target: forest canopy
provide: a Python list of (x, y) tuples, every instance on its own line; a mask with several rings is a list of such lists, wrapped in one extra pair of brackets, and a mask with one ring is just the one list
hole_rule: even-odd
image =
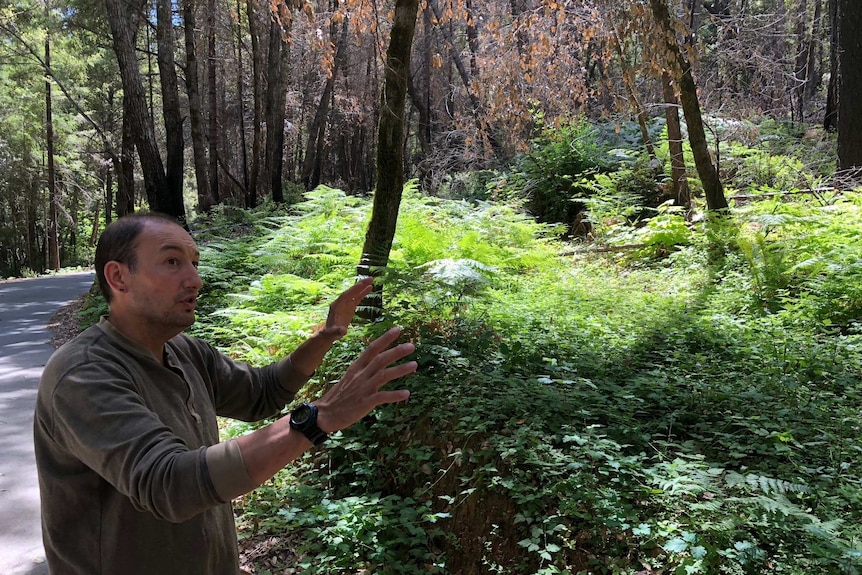
[[(848, 2), (833, 0), (698, 1), (640, 0), (634, 2), (525, 0), (503, 3), (468, 0), (426, 0), (402, 21), (410, 33), (395, 55), (390, 31), (407, 4), (348, 0), (328, 3), (201, 0), (134, 2), (126, 0), (6, 0), (0, 11), (0, 98), (4, 130), (0, 138), (0, 216), (3, 222), (0, 275), (17, 275), (86, 262), (99, 228), (115, 217), (146, 206), (186, 219), (220, 204), (249, 208), (266, 201), (290, 204), (323, 182), (357, 195), (371, 194), (382, 180), (390, 187), (415, 178), (426, 195), (456, 194), (470, 175), (509, 171), (530, 150), (533, 142), (564, 126), (583, 121), (640, 126), (636, 152), (660, 162), (655, 175), (678, 205), (689, 206), (691, 193), (715, 210), (726, 206), (719, 120), (791, 122), (837, 130), (836, 163), (845, 184), (853, 186), (860, 130), (855, 130), (855, 74), (840, 74), (860, 61), (850, 40), (857, 15)], [(403, 96), (406, 100), (396, 138), (381, 149), (381, 108), (387, 58), (406, 59)], [(576, 164), (548, 177), (580, 179)], [(656, 159), (653, 150), (663, 142), (670, 148), (666, 157)], [(656, 119), (667, 123), (667, 133), (649, 132)], [(379, 163), (394, 155), (402, 159), (398, 167)], [(560, 223), (577, 228), (577, 213)]]

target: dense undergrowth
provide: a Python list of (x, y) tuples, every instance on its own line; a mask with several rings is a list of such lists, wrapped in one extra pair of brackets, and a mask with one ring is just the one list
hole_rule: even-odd
[[(240, 536), (278, 536), (297, 558), (290, 565), (259, 564), (258, 573), (542, 573), (856, 573), (862, 570), (862, 448), (859, 441), (862, 400), (862, 338), (857, 321), (862, 310), (862, 196), (848, 192), (825, 201), (774, 199), (737, 206), (729, 217), (689, 222), (671, 210), (663, 210), (647, 225), (633, 226), (618, 221), (604, 228), (603, 242), (628, 244), (636, 234), (641, 248), (592, 254), (589, 243), (573, 247), (506, 204), (431, 199), (407, 190), (385, 285), (386, 321), (356, 326), (330, 353), (305, 395), (317, 398), (373, 336), (394, 323), (417, 345), (418, 373), (402, 383), (413, 391), (409, 403), (379, 409), (371, 418), (339, 434), (237, 504)], [(258, 365), (287, 352), (324, 319), (328, 304), (353, 278), (371, 203), (320, 187), (291, 213), (264, 212), (216, 216), (200, 237), (206, 305), (193, 332)], [(230, 424), (225, 435), (244, 433), (248, 424)]]
[[(862, 444), (859, 431), (862, 396), (862, 194), (828, 190), (823, 183), (829, 145), (794, 126), (726, 122), (713, 127), (723, 137), (721, 169), (733, 207), (724, 218), (663, 205), (661, 169), (625, 151), (631, 128), (591, 133), (589, 126), (574, 124), (537, 140), (535, 150), (510, 172), (455, 176), (440, 195), (468, 197), (470, 201), (424, 197), (407, 187), (384, 287), (385, 321), (354, 326), (329, 354), (301, 399), (319, 397), (374, 336), (396, 323), (416, 345), (417, 374), (400, 383), (413, 391), (408, 403), (383, 408), (312, 452), (236, 503), (240, 538), (265, 542), (270, 553), (251, 567), (255, 573), (526, 574), (854, 574), (862, 572)], [(252, 212), (224, 209), (194, 222), (205, 286), (194, 334), (253, 364), (264, 364), (290, 351), (324, 320), (329, 302), (354, 280), (371, 203), (321, 186), (289, 210), (268, 207)], [(590, 241), (562, 241), (573, 201), (588, 209)], [(224, 436), (244, 433), (253, 426), (225, 421)], [(538, 224), (519, 210), (525, 204), (540, 219), (563, 225)]]

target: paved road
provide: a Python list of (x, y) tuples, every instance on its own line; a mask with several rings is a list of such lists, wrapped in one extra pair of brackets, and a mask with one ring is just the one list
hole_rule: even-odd
[(0, 283), (0, 575), (47, 575), (41, 536), (39, 512), (39, 497), (32, 439), (33, 411), (38, 383), (43, 367), (53, 350), (47, 325), (55, 312), (88, 290), (95, 278), (92, 272), (71, 274)]

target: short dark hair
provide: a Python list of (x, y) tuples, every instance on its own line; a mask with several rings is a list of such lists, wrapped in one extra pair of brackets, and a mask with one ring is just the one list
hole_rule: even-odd
[(147, 223), (153, 222), (173, 224), (182, 227), (177, 220), (165, 214), (154, 212), (143, 211), (126, 215), (107, 226), (100, 236), (96, 249), (94, 265), (100, 289), (107, 303), (111, 303), (113, 294), (105, 276), (105, 265), (111, 261), (124, 263), (133, 271), (137, 261), (136, 246), (136, 240)]

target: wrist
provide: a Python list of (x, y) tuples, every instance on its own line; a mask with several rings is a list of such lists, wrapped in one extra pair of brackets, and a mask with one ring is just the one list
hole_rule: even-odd
[(328, 439), (328, 434), (319, 427), (318, 422), (318, 407), (312, 403), (305, 402), (301, 404), (292, 411), (289, 420), (289, 424), (291, 428), (302, 433), (309, 441), (315, 445), (320, 445)]

